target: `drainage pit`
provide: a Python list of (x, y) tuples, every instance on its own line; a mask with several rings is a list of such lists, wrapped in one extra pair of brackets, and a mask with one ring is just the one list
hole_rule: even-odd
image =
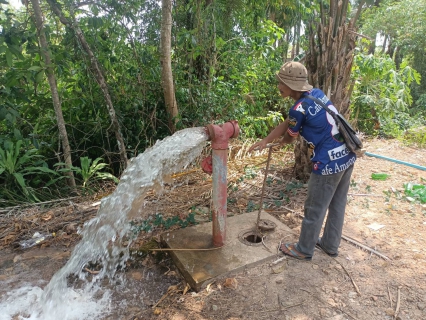
[(256, 232), (256, 227), (251, 229), (240, 232), (238, 236), (239, 241), (246, 245), (251, 246), (258, 246), (262, 244), (262, 240), (265, 236), (264, 233), (270, 234), (277, 227), (276, 223), (270, 220), (264, 219), (260, 219), (258, 223), (258, 228), (260, 232)]
[(246, 245), (251, 246), (258, 246), (262, 244), (262, 236), (261, 234), (257, 235), (255, 231), (251, 229), (250, 230), (242, 231), (238, 236), (239, 241)]

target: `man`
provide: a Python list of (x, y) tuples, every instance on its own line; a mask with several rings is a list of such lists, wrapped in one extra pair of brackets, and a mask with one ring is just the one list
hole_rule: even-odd
[[(290, 109), (288, 118), (274, 129), (267, 137), (251, 146), (249, 152), (265, 148), (267, 144), (281, 137), (281, 143), (292, 143), (299, 134), (307, 141), (313, 166), (308, 185), (308, 192), (304, 208), (304, 217), (298, 243), (283, 243), (279, 249), (284, 254), (300, 260), (311, 260), (316, 246), (332, 257), (337, 257), (341, 238), (348, 192), (353, 166), (357, 156), (348, 150), (341, 138), (337, 127), (331, 115), (319, 104), (306, 95), (310, 95), (320, 100), (333, 111), (338, 112), (324, 93), (319, 89), (314, 88), (307, 82), (307, 70), (301, 63), (292, 61), (284, 64), (276, 75), (278, 82), (278, 88), (283, 98), (290, 97), (296, 102)], [(328, 214), (322, 237), (319, 237), (328, 208)]]

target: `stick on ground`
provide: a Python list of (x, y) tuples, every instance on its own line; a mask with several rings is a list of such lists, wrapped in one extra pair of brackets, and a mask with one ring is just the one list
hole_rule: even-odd
[(389, 285), (387, 286), (388, 292), (390, 303), (391, 308), (393, 308), (393, 303), (391, 293), (389, 287)]
[(349, 277), (350, 278), (353, 285), (355, 289), (359, 296), (361, 296), (360, 290), (359, 289), (357, 285), (350, 274), (347, 270), (343, 265), (344, 264), (340, 263), (337, 259), (336, 261), (342, 266), (343, 269)]
[(397, 318), (399, 312), (400, 306), (400, 294), (401, 286), (398, 287), (397, 296), (397, 303), (394, 316), (394, 319), (398, 319)]
[(391, 261), (391, 259), (375, 250), (355, 240), (344, 235), (342, 235), (342, 238), (347, 241), (352, 243), (380, 257), (385, 260), (390, 261)]

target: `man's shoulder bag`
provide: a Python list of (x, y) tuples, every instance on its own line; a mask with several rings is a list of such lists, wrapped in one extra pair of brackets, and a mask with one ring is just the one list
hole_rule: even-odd
[(332, 116), (336, 123), (339, 131), (343, 138), (349, 151), (356, 152), (360, 150), (363, 146), (361, 141), (357, 135), (355, 131), (346, 119), (340, 114), (336, 113), (328, 108), (322, 101), (310, 95), (306, 95), (302, 97), (308, 98), (316, 102), (321, 106)]

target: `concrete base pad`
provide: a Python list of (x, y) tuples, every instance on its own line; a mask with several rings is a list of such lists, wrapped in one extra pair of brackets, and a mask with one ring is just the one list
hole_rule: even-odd
[[(206, 223), (162, 234), (162, 241), (172, 250), (171, 255), (176, 265), (193, 290), (198, 292), (201, 288), (214, 281), (216, 277), (229, 275), (240, 271), (246, 267), (251, 267), (269, 260), (278, 258), (277, 246), (285, 236), (285, 242), (290, 241), (293, 234), (288, 227), (263, 210), (260, 219), (268, 225), (277, 225), (273, 231), (262, 231), (263, 242), (253, 243), (256, 238), (254, 229), (257, 221), (258, 211), (256, 211), (227, 218), (225, 246), (215, 249), (212, 244), (212, 223)], [(208, 249), (206, 250), (187, 250), (189, 249)], [(245, 240), (248, 236), (249, 241)]]

